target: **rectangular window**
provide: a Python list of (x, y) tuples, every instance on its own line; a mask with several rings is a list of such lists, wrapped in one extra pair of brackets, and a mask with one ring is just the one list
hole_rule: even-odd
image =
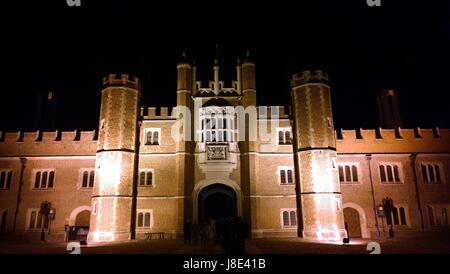
[(281, 184), (285, 184), (286, 182), (286, 171), (284, 170), (280, 170), (280, 174)]
[(358, 173), (357, 166), (355, 165), (339, 165), (338, 168), (339, 177), (339, 181), (342, 183), (357, 183), (358, 181)]
[(152, 212), (151, 210), (138, 210), (137, 213), (137, 217), (136, 224), (138, 229), (150, 229), (152, 226), (152, 222), (151, 218)]
[(29, 211), (29, 223), (28, 228), (31, 229), (40, 229), (45, 228), (43, 229), (48, 229), (49, 220), (47, 219), (45, 215), (41, 214), (39, 209), (33, 209)]
[(81, 169), (80, 171), (82, 175), (81, 178), (81, 185), (80, 183), (81, 188), (92, 188), (94, 185), (94, 181), (95, 173), (94, 169)]
[(407, 222), (406, 211), (404, 207), (393, 207), (389, 215), (386, 216), (386, 221), (388, 226), (392, 225), (396, 226), (403, 225), (407, 225)]
[(278, 132), (278, 144), (281, 145), (287, 145), (292, 144), (292, 135), (290, 129), (279, 129)]
[(289, 213), (288, 211), (284, 211), (283, 214), (283, 226), (289, 226), (290, 224), (289, 217)]
[(52, 189), (54, 185), (55, 175), (55, 171), (53, 170), (37, 170), (35, 171), (34, 182), (34, 189)]
[(282, 219), (282, 223), (283, 227), (293, 227), (297, 225), (297, 221), (296, 212), (294, 209), (282, 209), (282, 216), (281, 214)]
[(161, 129), (157, 128), (155, 129), (146, 129), (145, 140), (145, 145), (159, 145), (160, 143), (160, 133)]
[(140, 170), (139, 175), (139, 186), (142, 187), (152, 187), (153, 185), (153, 170)]
[(383, 183), (401, 183), (401, 179), (400, 166), (397, 164), (382, 164), (379, 166), (380, 176), (380, 181)]
[(12, 170), (0, 170), (0, 189), (10, 189), (12, 180), (12, 176), (13, 174)]
[(340, 182), (344, 182), (345, 181), (344, 179), (344, 175), (343, 166), (338, 166), (339, 176), (339, 180)]
[(345, 178), (347, 182), (351, 182), (352, 180), (351, 181), (351, 176), (350, 167), (349, 166), (345, 166)]
[(287, 170), (287, 183), (292, 184), (293, 182), (293, 174), (292, 170)]
[(296, 217), (295, 211), (291, 211), (290, 214), (290, 222), (292, 226), (295, 226), (297, 222)]
[(442, 182), (441, 177), (440, 164), (422, 163), (421, 165), (422, 178), (424, 183), (440, 183)]
[(386, 182), (386, 175), (385, 166), (383, 165), (381, 165), (379, 166), (380, 170), (380, 178), (381, 182)]
[(292, 140), (290, 131), (285, 131), (285, 143), (288, 144), (292, 144)]
[(279, 168), (279, 183), (283, 185), (290, 184), (294, 184), (293, 169), (294, 168), (288, 167), (281, 167), (283, 168)]

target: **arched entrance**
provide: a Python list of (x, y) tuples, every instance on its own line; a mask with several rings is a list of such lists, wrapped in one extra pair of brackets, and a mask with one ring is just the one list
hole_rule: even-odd
[(358, 212), (356, 209), (349, 207), (345, 208), (344, 209), (344, 220), (348, 230), (349, 237), (352, 238), (360, 238), (362, 237), (361, 226), (360, 217)]
[(90, 221), (90, 211), (88, 210), (84, 210), (77, 214), (75, 221), (75, 226), (78, 227), (89, 227)]
[(217, 219), (229, 217), (234, 217), (238, 216), (237, 200), (237, 196), (235, 191), (230, 187), (226, 185), (222, 184), (212, 184), (203, 188), (198, 195), (198, 222), (202, 222), (208, 219)]
[(91, 206), (81, 206), (72, 211), (70, 215), (69, 222), (70, 231), (68, 231), (68, 240), (86, 240), (89, 231), (91, 211)]

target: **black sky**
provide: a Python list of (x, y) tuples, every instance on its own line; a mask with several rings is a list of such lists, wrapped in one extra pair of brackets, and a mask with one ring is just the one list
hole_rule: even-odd
[(141, 1), (106, 1), (82, 0), (82, 7), (68, 7), (65, 0), (18, 2), (14, 4), (4, 4), (0, 10), (2, 27), (1, 52), (3, 100), (0, 115), (0, 130), (30, 130), (33, 126), (35, 93), (51, 90), (55, 92), (58, 104), (57, 127), (64, 130), (82, 129), (87, 130), (97, 128), (101, 82), (105, 74), (126, 72), (143, 78), (142, 106), (174, 106), (176, 102), (176, 64), (183, 48), (198, 63), (201, 81), (212, 79), (212, 64), (218, 43), (224, 64), (223, 73), (227, 82), (234, 78), (235, 60), (250, 49), (256, 62), (258, 99), (260, 105), (290, 105), (289, 79), (293, 73), (306, 69), (323, 69), (329, 73), (331, 80), (334, 116), (336, 127), (349, 128), (373, 128), (378, 126), (375, 93), (379, 88), (393, 88), (398, 90), (402, 115), (408, 127), (428, 127), (437, 126), (450, 128), (450, 107), (447, 99), (450, 57), (450, 4), (446, 1), (382, 1), (382, 7), (368, 7), (365, 0), (327, 1), (316, 0), (300, 1)]

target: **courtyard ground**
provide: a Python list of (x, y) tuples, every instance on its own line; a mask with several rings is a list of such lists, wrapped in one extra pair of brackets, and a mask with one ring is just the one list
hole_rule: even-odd
[[(450, 237), (441, 236), (439, 237), (377, 239), (352, 239), (349, 246), (341, 243), (319, 243), (296, 238), (282, 239), (252, 239), (246, 241), (246, 254), (368, 254), (372, 251), (366, 249), (369, 242), (379, 242), (381, 254), (450, 254)], [(126, 242), (106, 243), (84, 246), (80, 248), (81, 254), (224, 254), (218, 245), (212, 250), (205, 251), (201, 246), (185, 246), (182, 240), (136, 240)], [(0, 243), (0, 254), (67, 254), (71, 252), (67, 250), (68, 243), (54, 243), (35, 241), (12, 241), (2, 240)]]

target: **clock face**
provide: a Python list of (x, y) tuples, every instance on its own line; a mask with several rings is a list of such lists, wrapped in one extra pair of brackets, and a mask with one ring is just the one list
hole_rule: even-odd
[(208, 146), (206, 151), (207, 153), (207, 159), (210, 160), (226, 160), (226, 147), (224, 146)]

